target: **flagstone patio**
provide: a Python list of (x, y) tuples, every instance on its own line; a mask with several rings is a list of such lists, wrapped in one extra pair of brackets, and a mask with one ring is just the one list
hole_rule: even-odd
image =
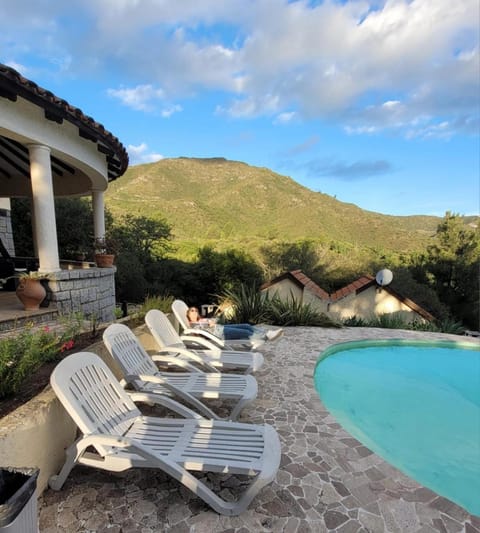
[[(179, 533), (315, 532), (334, 531), (340, 533), (373, 532), (452, 532), (480, 533), (480, 517), (474, 517), (459, 506), (423, 487), (388, 464), (347, 433), (326, 410), (314, 389), (312, 376), (319, 353), (332, 344), (359, 339), (383, 339), (394, 338), (466, 340), (479, 343), (478, 339), (442, 334), (366, 328), (347, 328), (341, 329), (304, 328), (286, 328), (285, 334), (277, 343), (268, 343), (263, 351), (266, 363), (256, 377), (259, 383), (259, 396), (255, 403), (243, 411), (241, 421), (256, 423), (268, 422), (278, 430), (282, 444), (282, 463), (276, 479), (255, 498), (248, 510), (238, 517), (219, 516), (181, 485), (161, 472), (149, 470), (134, 470), (121, 474), (113, 474), (80, 467), (75, 468), (60, 492), (47, 490), (39, 500), (40, 531), (44, 533), (72, 532), (77, 531), (120, 533), (172, 532)], [(235, 476), (207, 476), (207, 481), (227, 498), (241, 486), (242, 480)]]

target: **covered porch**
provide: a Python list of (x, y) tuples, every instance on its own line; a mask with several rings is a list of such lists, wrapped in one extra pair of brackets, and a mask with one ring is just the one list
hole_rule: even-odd
[[(115, 304), (114, 281), (115, 268), (99, 269), (94, 263), (79, 267), (64, 264), (58, 250), (55, 198), (90, 196), (93, 215), (94, 241), (100, 241), (105, 237), (104, 194), (109, 182), (121, 176), (128, 167), (128, 156), (123, 144), (100, 124), (77, 108), (27, 79), (10, 67), (0, 64), (0, 233), (2, 260), (9, 269), (17, 268), (10, 208), (10, 198), (29, 198), (32, 218), (33, 254), (36, 261), (25, 268), (48, 274), (51, 305), (59, 312), (78, 311), (96, 314), (98, 318), (105, 321), (113, 318)], [(0, 295), (0, 311), (3, 316), (15, 315), (19, 311), (13, 294)]]

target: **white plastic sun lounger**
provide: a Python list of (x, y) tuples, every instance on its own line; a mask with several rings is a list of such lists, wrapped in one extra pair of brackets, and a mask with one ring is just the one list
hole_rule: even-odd
[[(75, 464), (87, 465), (118, 473), (133, 467), (158, 468), (170, 475), (201, 498), (219, 514), (236, 515), (244, 511), (260, 489), (274, 479), (280, 463), (280, 445), (277, 433), (271, 426), (207, 420), (192, 412), (192, 418), (178, 419), (143, 416), (104, 362), (96, 354), (82, 352), (67, 357), (58, 364), (51, 376), (51, 384), (58, 398), (78, 426), (83, 435), (66, 450), (66, 461), (59, 474), (51, 477), (49, 481), (51, 489), (60, 490)], [(227, 502), (189, 472), (192, 471), (244, 474), (256, 476), (237, 502)], [(151, 401), (162, 399), (161, 395), (140, 394), (142, 398), (152, 396)]]
[(225, 370), (237, 369), (246, 373), (250, 373), (258, 370), (263, 365), (264, 359), (262, 354), (258, 352), (232, 351), (222, 350), (217, 347), (213, 347), (207, 350), (188, 350), (182, 339), (178, 334), (166, 315), (161, 310), (149, 310), (145, 317), (145, 321), (148, 328), (159, 347), (159, 355), (171, 354), (177, 359), (185, 359), (193, 363), (199, 360), (213, 368)]
[(261, 339), (256, 339), (252, 340), (248, 339), (224, 340), (215, 335), (210, 332), (200, 328), (192, 328), (187, 320), (187, 315), (188, 307), (184, 301), (176, 299), (172, 304), (171, 308), (182, 330), (181, 337), (187, 347), (210, 349), (215, 348), (219, 348), (225, 350), (234, 350), (249, 351), (257, 348), (263, 345), (265, 341)]
[(187, 372), (160, 372), (154, 362), (133, 332), (125, 324), (112, 324), (104, 331), (103, 338), (104, 342), (110, 354), (119, 365), (124, 375), (124, 379), (120, 384), (131, 385), (136, 391), (162, 394), (175, 397), (188, 404), (208, 418), (221, 419), (199, 399), (216, 399), (227, 400), (235, 402), (228, 419), (235, 420), (242, 409), (256, 398), (258, 390), (257, 382), (253, 376), (248, 376), (232, 374), (206, 373), (193, 366), (193, 371)]

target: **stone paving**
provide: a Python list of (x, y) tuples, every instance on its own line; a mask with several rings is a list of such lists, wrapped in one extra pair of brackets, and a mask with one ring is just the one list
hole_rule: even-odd
[[(39, 500), (40, 531), (44, 533), (81, 531), (86, 532), (136, 533), (159, 532), (186, 533), (227, 533), (270, 532), (300, 533), (333, 531), (338, 533), (383, 532), (453, 533), (457, 532), (480, 533), (480, 517), (473, 516), (457, 505), (415, 482), (384, 461), (347, 433), (326, 410), (314, 389), (312, 376), (319, 353), (332, 344), (358, 339), (385, 338), (449, 339), (479, 343), (478, 339), (441, 334), (367, 328), (324, 329), (320, 328), (286, 328), (285, 335), (276, 343), (267, 343), (264, 366), (256, 375), (260, 386), (257, 401), (243, 411), (241, 421), (256, 423), (268, 422), (278, 430), (282, 445), (281, 466), (275, 480), (258, 494), (247, 511), (236, 517), (220, 516), (181, 485), (161, 472), (139, 469), (120, 474), (113, 474), (80, 467), (75, 467), (60, 493), (48, 489)], [(236, 476), (212, 476), (202, 478), (228, 499), (240, 489), (245, 481)]]

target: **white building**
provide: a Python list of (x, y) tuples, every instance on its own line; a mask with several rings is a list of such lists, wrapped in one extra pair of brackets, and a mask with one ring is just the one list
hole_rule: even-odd
[(83, 268), (63, 269), (58, 251), (54, 199), (61, 196), (91, 196), (93, 210), (95, 239), (105, 235), (104, 206), (104, 193), (110, 181), (122, 175), (128, 167), (128, 156), (123, 144), (100, 124), (77, 108), (27, 79), (8, 66), (0, 64), (0, 236), (5, 249), (14, 261), (15, 251), (10, 222), (9, 199), (15, 197), (29, 198), (31, 202), (33, 241), (39, 271), (50, 274), (51, 280), (49, 284), (52, 297), (60, 312), (79, 310), (87, 314), (94, 314), (100, 320), (112, 320), (115, 303), (114, 284), (115, 269)]
[(339, 290), (331, 294), (327, 293), (300, 270), (295, 270), (283, 274), (262, 286), (260, 290), (268, 292), (270, 296), (276, 295), (282, 299), (293, 298), (297, 301), (310, 304), (313, 308), (334, 318), (343, 320), (348, 318), (355, 317), (368, 320), (381, 315), (394, 313), (401, 316), (407, 322), (417, 321), (422, 322), (434, 320), (432, 315), (411, 300), (401, 295), (388, 286), (380, 287), (372, 276), (363, 276)]

